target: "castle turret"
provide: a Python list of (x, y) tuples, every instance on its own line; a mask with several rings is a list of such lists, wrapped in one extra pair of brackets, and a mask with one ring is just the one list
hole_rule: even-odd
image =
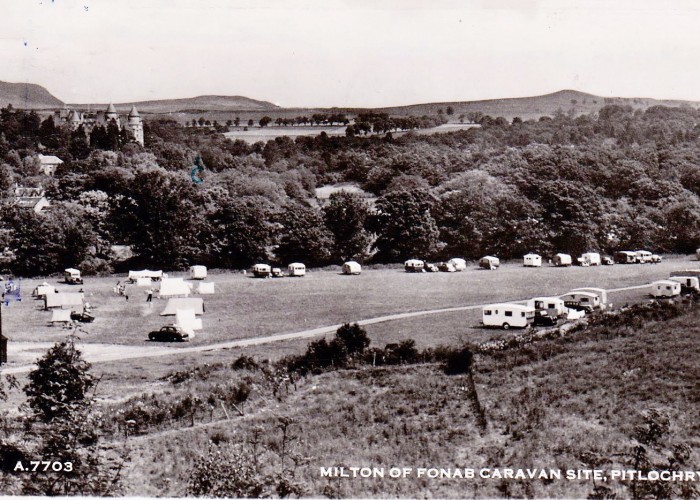
[(128, 115), (127, 126), (128, 130), (132, 133), (136, 142), (143, 146), (144, 144), (144, 139), (143, 124), (140, 116), (135, 106), (132, 107)]

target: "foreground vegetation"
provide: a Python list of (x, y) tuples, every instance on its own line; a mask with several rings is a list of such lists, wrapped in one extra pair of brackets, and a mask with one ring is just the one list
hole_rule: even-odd
[[(136, 253), (132, 265), (153, 265), (173, 270), (194, 263), (227, 268), (244, 268), (261, 259), (285, 264), (298, 259), (315, 266), (352, 259), (377, 262), (400, 262), (409, 257), (444, 259), (455, 256), (477, 258), (489, 252), (508, 259), (534, 250), (548, 257), (554, 253), (646, 248), (656, 252), (693, 252), (700, 244), (700, 160), (698, 110), (656, 106), (643, 111), (609, 104), (593, 115), (573, 117), (564, 114), (527, 121), (479, 116), (480, 128), (432, 136), (374, 137), (300, 137), (295, 141), (283, 137), (250, 145), (207, 130), (182, 127), (168, 120), (148, 122), (144, 149), (113, 128), (89, 138), (80, 130), (73, 133), (33, 114), (5, 108), (0, 114), (0, 192), (3, 198), (0, 237), (7, 269), (21, 275), (48, 274), (69, 266), (78, 266), (86, 273), (109, 272), (117, 263), (110, 246), (128, 243)], [(11, 183), (44, 184), (55, 209), (39, 215), (12, 207)], [(357, 194), (337, 193), (321, 208), (314, 198), (314, 187), (342, 182), (353, 183), (378, 198), (373, 206)], [(35, 152), (55, 153), (65, 161), (53, 179), (39, 175)], [(197, 165), (205, 165), (204, 172), (194, 182), (190, 174)]]
[[(409, 343), (375, 350), (361, 329), (348, 324), (332, 339), (310, 343), (305, 353), (270, 364), (245, 356), (227, 362), (171, 371), (144, 394), (102, 405), (99, 411), (102, 433), (112, 441), (106, 449), (120, 450), (131, 459), (121, 482), (127, 494), (155, 495), (312, 496), (346, 497), (373, 496), (582, 497), (586, 496), (693, 497), (698, 493), (694, 482), (613, 482), (542, 480), (430, 479), (322, 478), (319, 468), (335, 466), (479, 468), (490, 467), (578, 469), (697, 470), (700, 428), (694, 415), (697, 411), (698, 306), (692, 300), (674, 304), (646, 304), (591, 318), (588, 324), (561, 335), (548, 335), (534, 342), (514, 343), (496, 351), (462, 345), (415, 353)], [(397, 357), (398, 365), (380, 366), (374, 353), (398, 350), (416, 355)]]

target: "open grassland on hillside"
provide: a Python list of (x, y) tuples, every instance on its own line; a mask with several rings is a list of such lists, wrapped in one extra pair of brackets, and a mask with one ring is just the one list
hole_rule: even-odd
[[(195, 459), (213, 445), (235, 444), (253, 450), (267, 472), (281, 469), (282, 421), (290, 422), (286, 443), (287, 465), (308, 496), (371, 497), (587, 497), (595, 486), (589, 481), (418, 479), (414, 476), (404, 479), (321, 478), (319, 468), (331, 466), (476, 468), (631, 469), (635, 429), (642, 426), (644, 413), (652, 407), (669, 418), (670, 428), (656, 444), (646, 446), (650, 458), (658, 462), (677, 444), (692, 448), (681, 470), (698, 470), (700, 371), (695, 360), (700, 356), (698, 308), (675, 319), (638, 324), (620, 324), (557, 340), (545, 341), (497, 356), (477, 356), (474, 375), (478, 394), (485, 411), (488, 426), (482, 434), (477, 428), (464, 376), (446, 376), (436, 364), (344, 370), (303, 378), (271, 398), (260, 370), (231, 370), (224, 366), (205, 369), (184, 381), (161, 381), (160, 397), (176, 400), (187, 394), (205, 394), (213, 387), (246, 381), (252, 389), (249, 399), (240, 405), (245, 415), (211, 421), (207, 416), (163, 430), (127, 439), (132, 458), (127, 487), (127, 493), (183, 495)], [(622, 497), (630, 496), (629, 483), (613, 482), (604, 485)]]

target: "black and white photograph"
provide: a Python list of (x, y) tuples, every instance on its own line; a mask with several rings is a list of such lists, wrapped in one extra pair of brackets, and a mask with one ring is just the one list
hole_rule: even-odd
[(422, 498), (691, 499), (700, 496), (700, 3), (690, 0), (435, 0), (0, 0), (0, 498), (82, 497), (169, 498)]

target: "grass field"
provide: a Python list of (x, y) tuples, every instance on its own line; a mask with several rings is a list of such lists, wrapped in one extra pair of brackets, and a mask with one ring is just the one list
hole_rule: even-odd
[[(147, 332), (172, 322), (174, 318), (159, 316), (167, 300), (154, 298), (152, 303), (146, 303), (144, 288), (128, 287), (129, 301), (115, 294), (113, 288), (119, 278), (86, 278), (83, 288), (97, 318), (94, 323), (82, 325), (81, 339), (86, 343), (132, 346), (140, 349), (163, 348), (174, 349), (304, 330), (398, 313), (526, 299), (535, 296), (561, 294), (574, 287), (587, 286), (614, 288), (639, 285), (667, 277), (671, 270), (697, 267), (688, 257), (667, 258), (662, 264), (579, 268), (525, 268), (517, 264), (506, 264), (494, 272), (472, 268), (460, 273), (411, 274), (399, 269), (365, 270), (360, 276), (345, 276), (334, 270), (312, 270), (303, 278), (259, 279), (233, 272), (210, 272), (208, 280), (216, 283), (217, 294), (204, 297), (206, 312), (203, 316), (204, 329), (190, 342), (185, 344), (156, 344), (146, 340)], [(418, 317), (370, 326), (369, 330), (376, 342), (391, 342), (404, 335), (409, 335), (425, 346), (448, 342), (465, 335), (480, 340), (501, 333), (478, 328), (479, 314), (479, 310)], [(64, 338), (68, 331), (60, 327), (47, 325), (52, 313), (42, 310), (43, 302), (29, 298), (32, 289), (43, 280), (28, 280), (22, 282), (25, 299), (20, 303), (13, 303), (3, 309), (3, 332), (12, 342), (23, 343), (25, 350), (44, 351), (46, 344)], [(614, 304), (644, 299), (644, 291), (631, 291), (609, 297)], [(55, 283), (59, 289), (76, 291), (77, 287)], [(18, 360), (10, 359), (9, 366), (17, 365)], [(273, 354), (275, 347), (265, 347)]]

